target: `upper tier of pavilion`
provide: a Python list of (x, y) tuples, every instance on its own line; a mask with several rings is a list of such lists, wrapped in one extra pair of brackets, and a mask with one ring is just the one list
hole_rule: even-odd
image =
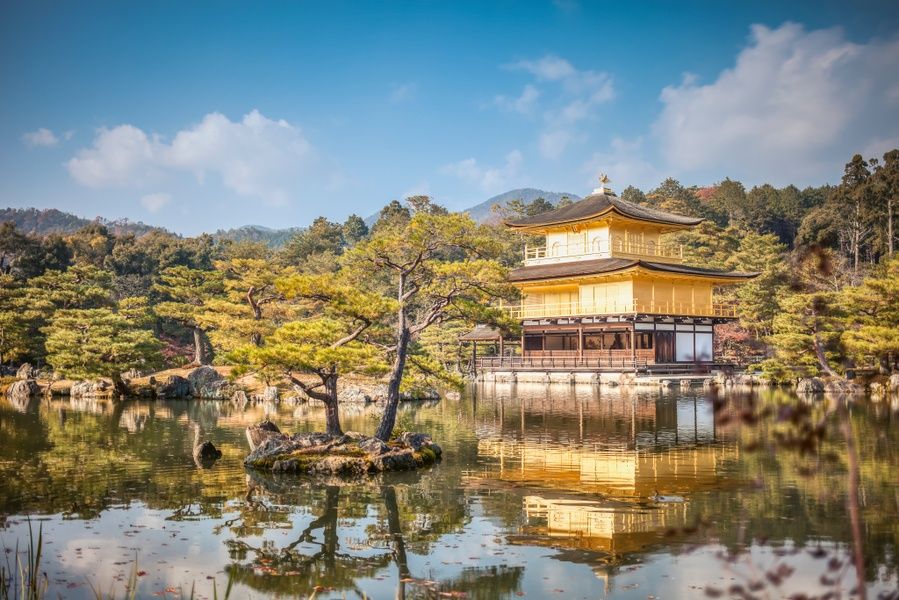
[(601, 186), (590, 195), (580, 201), (533, 216), (506, 220), (505, 225), (512, 229), (531, 234), (545, 235), (544, 245), (525, 247), (523, 263), (527, 266), (611, 258), (638, 259), (668, 263), (681, 263), (683, 258), (683, 249), (681, 245), (664, 241), (662, 235), (691, 228), (701, 223), (704, 219), (675, 214), (623, 200), (605, 186), (607, 179), (601, 179)]

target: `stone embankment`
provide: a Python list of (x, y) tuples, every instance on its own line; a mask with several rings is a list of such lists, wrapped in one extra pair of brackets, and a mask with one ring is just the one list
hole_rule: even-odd
[[(229, 367), (200, 366), (192, 369), (173, 369), (152, 374), (143, 375), (135, 370), (121, 374), (125, 384), (131, 391), (130, 395), (143, 398), (176, 399), (196, 398), (229, 400), (242, 405), (252, 402), (275, 403), (285, 401), (298, 403), (319, 402), (308, 397), (299, 386), (286, 385), (283, 381), (280, 386), (265, 384), (250, 376), (234, 381), (228, 378)], [(111, 381), (104, 378), (80, 381), (71, 381), (63, 379), (50, 372), (39, 372), (26, 362), (15, 371), (17, 379), (0, 390), (10, 397), (25, 398), (42, 395), (65, 396), (76, 398), (114, 398), (117, 394)], [(345, 383), (341, 382), (338, 389), (339, 401), (343, 404), (362, 404), (387, 401), (387, 386), (377, 381), (352, 380)], [(430, 388), (402, 394), (401, 400), (435, 400), (440, 398), (440, 392)]]
[(427, 434), (406, 432), (387, 442), (355, 432), (338, 435), (331, 435), (324, 433), (301, 433), (290, 435), (281, 432), (275, 424), (269, 420), (247, 428), (246, 432), (251, 451), (244, 462), (247, 467), (279, 473), (350, 476), (389, 471), (411, 470), (428, 466), (440, 460), (443, 451)]

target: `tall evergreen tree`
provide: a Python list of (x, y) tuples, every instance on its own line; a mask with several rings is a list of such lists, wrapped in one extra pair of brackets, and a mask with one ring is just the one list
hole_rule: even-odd
[(505, 282), (505, 270), (496, 259), (503, 249), (483, 226), (476, 225), (469, 216), (460, 214), (440, 215), (417, 213), (405, 224), (397, 223), (376, 230), (370, 239), (355, 248), (345, 256), (345, 266), (361, 285), (397, 300), (391, 324), (393, 339), (390, 347), (391, 363), (389, 374), (387, 403), (376, 436), (386, 441), (393, 432), (402, 381), (405, 372), (411, 344), (416, 341), (424, 330), (441, 323), (477, 315), (481, 321), (500, 320), (503, 316), (488, 306), (492, 298), (514, 294)]
[(352, 246), (366, 238), (369, 234), (369, 229), (363, 218), (355, 214), (351, 214), (342, 225), (342, 233), (344, 241), (348, 246)]
[(180, 266), (167, 268), (160, 274), (158, 283), (153, 287), (165, 300), (156, 305), (155, 310), (158, 316), (170, 319), (190, 329), (193, 335), (194, 353), (194, 365), (206, 365), (209, 361), (204, 340), (205, 332), (203, 317), (206, 303), (222, 295), (224, 289), (222, 272), (207, 271)]
[(46, 328), (47, 361), (58, 372), (64, 376), (75, 379), (87, 379), (97, 377), (107, 377), (111, 379), (117, 392), (124, 395), (129, 392), (121, 376), (124, 371), (134, 368), (144, 369), (158, 365), (162, 359), (159, 353), (161, 344), (146, 327), (149, 320), (145, 315), (146, 303), (142, 298), (124, 302), (124, 308), (118, 311), (111, 308), (69, 309), (57, 311)]
[(842, 301), (846, 311), (843, 338), (844, 343), (856, 360), (863, 361), (868, 357), (874, 357), (884, 371), (888, 373), (899, 368), (899, 257), (895, 257), (879, 267), (857, 287), (846, 287), (842, 295)]
[[(342, 434), (339, 418), (337, 385), (340, 377), (349, 374), (378, 374), (386, 370), (381, 349), (371, 341), (371, 334), (377, 334), (379, 325), (385, 314), (393, 308), (393, 302), (379, 295), (360, 291), (357, 286), (340, 280), (334, 274), (314, 276), (296, 276), (279, 280), (278, 289), (285, 297), (303, 302), (308, 317), (282, 325), (267, 340), (264, 346), (246, 345), (235, 350), (229, 357), (239, 365), (238, 372), (254, 371), (268, 378), (285, 377), (312, 398), (322, 401), (326, 408), (327, 433)], [(313, 376), (317, 380), (311, 383), (303, 375)]]

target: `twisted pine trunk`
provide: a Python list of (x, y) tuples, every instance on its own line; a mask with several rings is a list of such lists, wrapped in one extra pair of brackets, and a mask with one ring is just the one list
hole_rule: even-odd
[(194, 327), (193, 330), (194, 346), (195, 354), (194, 363), (201, 366), (207, 364), (207, 358), (203, 342), (202, 331), (199, 327)]
[(388, 441), (393, 431), (395, 424), (397, 407), (399, 402), (400, 386), (404, 370), (411, 334), (409, 330), (404, 303), (405, 285), (405, 276), (401, 275), (399, 280), (398, 291), (399, 309), (398, 307), (397, 340), (396, 355), (394, 359), (388, 385), (387, 404), (375, 436), (384, 442)]
[(323, 400), (326, 408), (326, 432), (331, 435), (341, 435), (343, 432), (340, 424), (338, 408), (337, 385), (337, 375), (331, 375), (325, 381), (325, 393), (326, 399)]

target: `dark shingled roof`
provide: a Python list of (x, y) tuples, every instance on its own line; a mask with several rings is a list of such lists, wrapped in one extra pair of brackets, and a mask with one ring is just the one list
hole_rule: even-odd
[(485, 324), (478, 324), (473, 330), (465, 334), (459, 336), (459, 341), (492, 341), (501, 339), (501, 334), (498, 329)]
[(760, 273), (754, 272), (727, 272), (704, 268), (675, 264), (651, 262), (636, 259), (614, 258), (599, 259), (526, 266), (515, 269), (509, 275), (509, 282), (519, 282), (611, 273), (628, 269), (634, 267), (642, 267), (652, 271), (681, 274), (704, 276), (725, 279), (746, 279), (755, 277)]
[(532, 216), (516, 220), (508, 220), (504, 223), (510, 227), (518, 228), (562, 224), (581, 221), (601, 215), (611, 210), (634, 219), (672, 225), (689, 226), (699, 224), (704, 219), (683, 216), (646, 207), (623, 200), (614, 195), (602, 194), (594, 194), (570, 205)]

